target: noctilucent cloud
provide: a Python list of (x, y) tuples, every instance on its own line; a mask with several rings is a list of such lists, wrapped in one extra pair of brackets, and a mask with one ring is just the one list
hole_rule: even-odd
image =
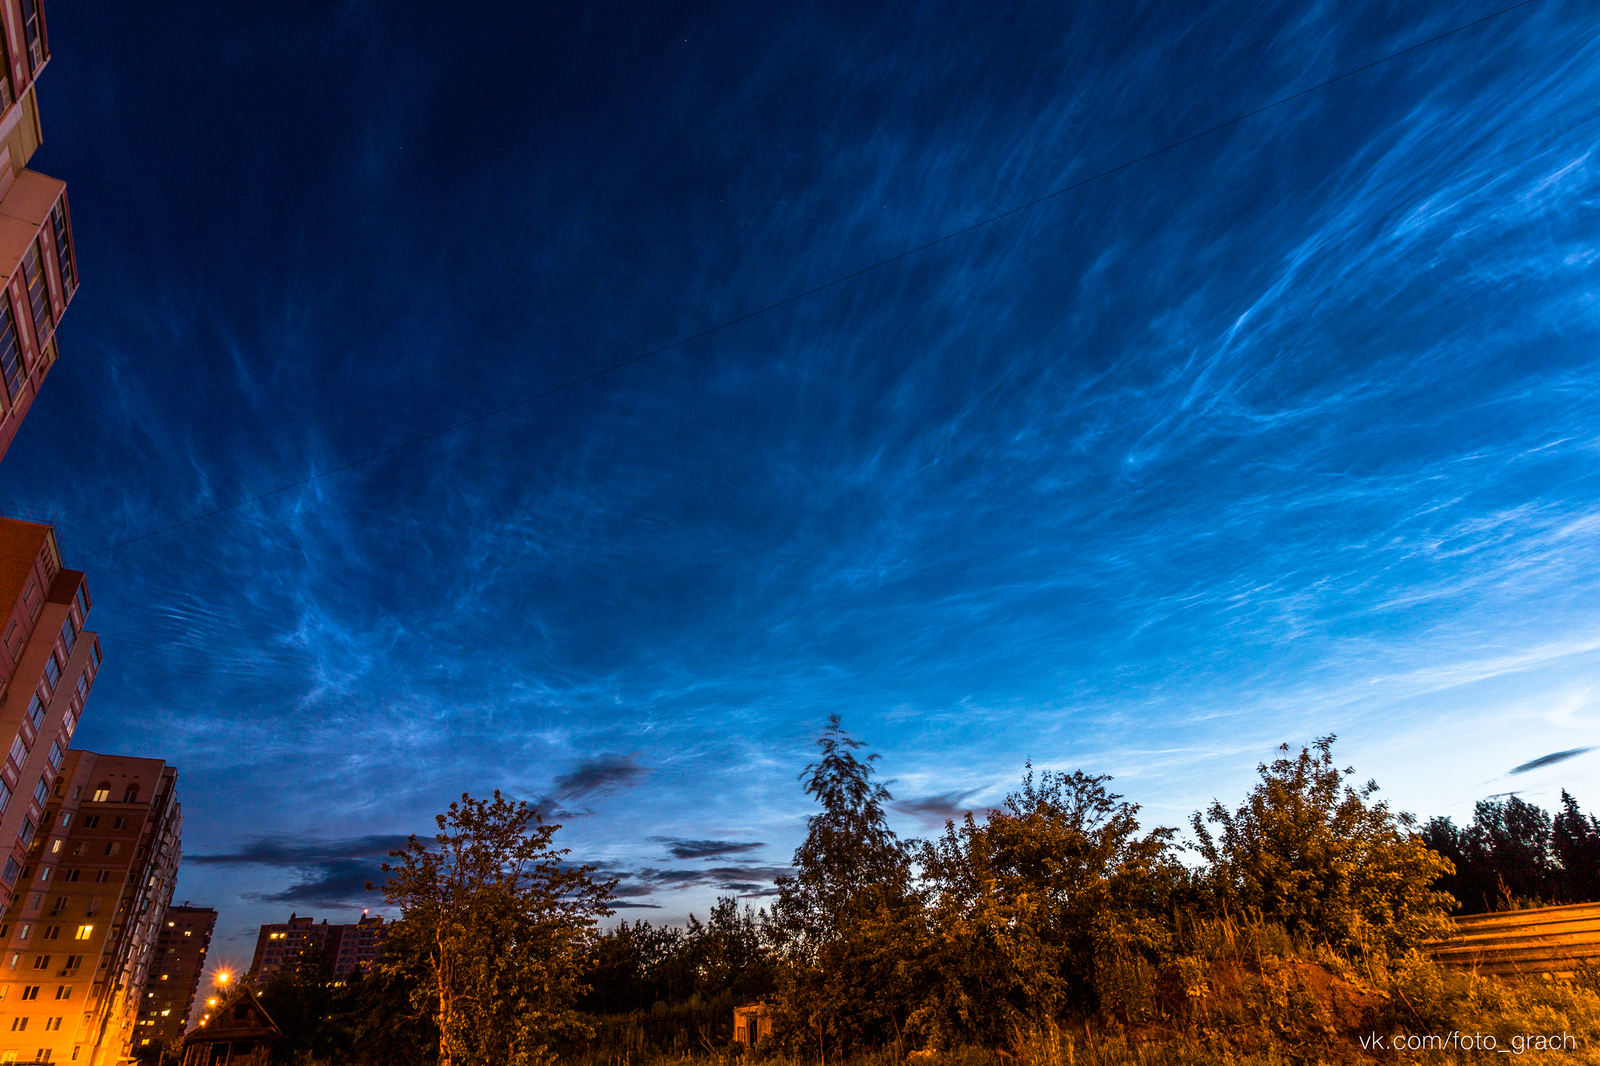
[(98, 549), (304, 479), (744, 316), (1493, 14), (1499, 2), (618, 4), (128, 3), (80, 0), (49, 7), (53, 60), (39, 87), (46, 141), (33, 166), (69, 181), (84, 286), (61, 330), (63, 358), (0, 470), (6, 499), (59, 512), (66, 557), (88, 571), (107, 662), (76, 743), (93, 750), (163, 757), (180, 767), (187, 854), (177, 897), (220, 907), (218, 960), (247, 962), (257, 924), (296, 912), (341, 920), (382, 902), (362, 889), (384, 854), (462, 793), (504, 789), (564, 823), (559, 840), (621, 881), (621, 917), (676, 921), (726, 892), (761, 900), (813, 811), (796, 781), (830, 712), (880, 753), (906, 835), (995, 803), (1034, 765), (1111, 774), (1150, 824), (1178, 825), (1213, 797), (1237, 803), (1274, 747), (1338, 733), (1337, 755), (1417, 814), (1470, 818), (1473, 801), (1508, 788), (1550, 807), (1564, 785), (1588, 808), (1599, 802), (1600, 497), (1600, 26), (1589, 3), (1535, 0), (992, 223), (621, 369), (349, 469), (97, 555)]

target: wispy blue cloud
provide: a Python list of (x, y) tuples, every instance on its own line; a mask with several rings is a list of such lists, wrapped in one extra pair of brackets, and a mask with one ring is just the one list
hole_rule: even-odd
[[(108, 661), (78, 740), (93, 749), (164, 755), (181, 767), (189, 853), (262, 856), (261, 839), (387, 839), (426, 827), (451, 799), (499, 787), (564, 822), (560, 840), (623, 880), (625, 904), (681, 915), (721, 892), (768, 892), (811, 812), (796, 782), (818, 723), (837, 710), (880, 751), (912, 833), (1013, 788), (1024, 763), (1104, 771), (1157, 822), (1238, 791), (1276, 744), (1329, 732), (1405, 806), (1442, 811), (1503, 771), (1508, 728), (1533, 752), (1579, 750), (1600, 731), (1596, 453), (1595, 29), (1585, 7), (1534, 4), (928, 252), (515, 412), (88, 563)], [(63, 357), (4, 465), (11, 496), (62, 511), (70, 555), (252, 495), (629, 357), (910, 247), (1487, 13), (1489, 6), (1455, 1), (1421, 11), (1376, 4), (822, 7), (463, 13), (442, 25), (413, 11), (346, 7), (297, 20), (178, 4), (137, 16), (102, 6), (54, 8), (43, 169), (70, 180), (85, 285), (62, 329)], [(293, 854), (280, 861), (190, 863), (179, 894), (217, 902), (237, 930), (294, 906), (342, 904), (368, 855)], [(1528, 770), (1529, 789), (1553, 790), (1564, 762)]]

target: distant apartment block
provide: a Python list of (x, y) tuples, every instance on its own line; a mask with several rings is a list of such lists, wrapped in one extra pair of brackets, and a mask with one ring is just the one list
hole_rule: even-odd
[(83, 628), (92, 602), (82, 572), (62, 569), (53, 529), (47, 524), (0, 518), (0, 679), (0, 744), (6, 747), (0, 762), (0, 909), (9, 907), (43, 820), (48, 801), (101, 662), (98, 636)]
[(140, 1001), (134, 1046), (159, 1045), (183, 1035), (200, 983), (217, 917), (215, 909), (185, 906), (168, 906), (159, 930)]
[(5, 277), (4, 298), (0, 300), (0, 456), (4, 455), (57, 355), (55, 329), (79, 285), (69, 206), (63, 182), (25, 168), (43, 138), (34, 86), (50, 55), (42, 0), (0, 0), (0, 49), (5, 73), (0, 74), (0, 274)]
[(69, 751), (19, 878), (19, 888), (0, 924), (0, 1061), (33, 1059), (103, 1066), (125, 1062), (140, 1038), (140, 1008), (166, 915), (181, 854), (181, 809), (175, 794), (176, 771), (160, 760)]
[(255, 988), (261, 988), (282, 972), (312, 979), (330, 978), (341, 982), (358, 970), (369, 970), (381, 955), (389, 929), (380, 915), (364, 915), (354, 924), (332, 925), (325, 919), (319, 924), (311, 917), (292, 914), (287, 923), (262, 925), (248, 977)]

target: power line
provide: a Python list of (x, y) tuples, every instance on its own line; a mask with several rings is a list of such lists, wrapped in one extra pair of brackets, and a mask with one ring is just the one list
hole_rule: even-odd
[(472, 417), (259, 494), (132, 537), (70, 560), (74, 564), (291, 490), (516, 409), (719, 332), (837, 286), (1034, 207), (1349, 78), (1537, 1), (1523, 0), (1405, 48), (1146, 153), (884, 259), (680, 339)]

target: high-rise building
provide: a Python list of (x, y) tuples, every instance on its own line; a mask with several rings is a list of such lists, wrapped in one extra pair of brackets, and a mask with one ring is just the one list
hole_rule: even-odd
[(215, 909), (185, 906), (168, 906), (158, 933), (151, 962), (140, 999), (134, 1046), (159, 1045), (183, 1035), (199, 986), (217, 916)]
[(42, 0), (0, 0), (0, 63), (5, 69), (0, 75), (0, 271), (6, 279), (0, 305), (0, 457), (4, 454), (57, 355), (54, 331), (79, 285), (65, 183), (25, 168), (43, 138), (34, 85), (50, 55)]
[(181, 809), (175, 795), (176, 770), (160, 760), (70, 751), (19, 879), (19, 888), (0, 925), (0, 1063), (9, 1055), (101, 1066), (125, 1061), (138, 1038), (139, 1006), (181, 858)]
[(326, 946), (326, 957), (335, 980), (343, 981), (359, 970), (370, 970), (382, 955), (389, 929), (381, 915), (363, 914), (356, 923), (329, 927)]
[(381, 955), (389, 929), (381, 916), (364, 913), (356, 923), (331, 926), (325, 918), (319, 925), (312, 917), (292, 914), (288, 922), (261, 926), (248, 978), (255, 987), (262, 988), (279, 973), (289, 973), (312, 979), (327, 978), (343, 981), (358, 969), (369, 969)]
[(6, 750), (0, 761), (0, 908), (9, 907), (30, 847), (39, 830), (50, 793), (101, 662), (98, 636), (83, 628), (91, 603), (82, 572), (62, 569), (53, 529), (47, 524), (0, 518), (0, 612), (7, 613), (0, 627), (0, 743)]

